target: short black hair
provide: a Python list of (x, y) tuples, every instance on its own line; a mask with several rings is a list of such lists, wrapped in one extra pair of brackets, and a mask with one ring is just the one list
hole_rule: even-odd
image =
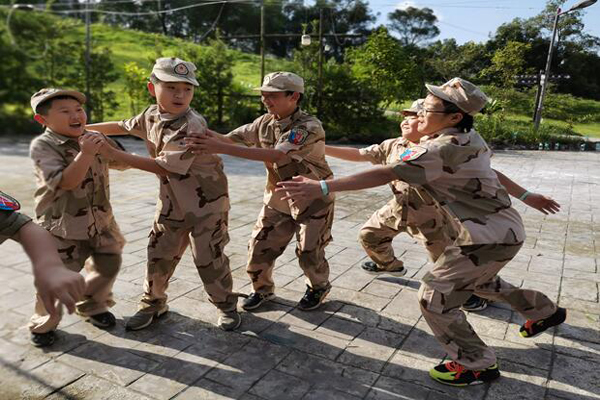
[(445, 100), (441, 98), (444, 108), (445, 113), (460, 113), (463, 117), (459, 123), (454, 126), (460, 130), (460, 131), (465, 133), (470, 131), (473, 127), (474, 123), (474, 117), (466, 113), (462, 110), (455, 104)]
[(36, 113), (42, 115), (46, 116), (51, 108), (54, 101), (59, 100), (72, 99), (76, 101), (81, 105), (82, 104), (79, 99), (73, 96), (67, 95), (61, 95), (59, 96), (53, 97), (37, 105), (36, 109)]
[[(303, 93), (297, 92), (299, 93), (299, 97), (297, 103), (298, 107), (300, 105), (302, 101), (304, 96)], [(291, 91), (287, 90), (289, 91), (285, 91), (285, 96), (288, 97), (292, 95), (296, 92), (295, 91)]]

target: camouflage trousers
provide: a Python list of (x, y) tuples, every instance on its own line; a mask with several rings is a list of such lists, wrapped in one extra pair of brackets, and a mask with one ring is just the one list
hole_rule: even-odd
[(508, 303), (512, 308), (528, 319), (536, 320), (548, 317), (556, 311), (556, 305), (543, 294), (537, 291), (517, 288), (498, 277), (498, 273), (519, 251), (521, 244), (483, 244), (464, 246), (448, 246), (430, 271), (423, 277), (418, 296), (422, 313), (437, 339), (451, 358), (467, 368), (480, 370), (492, 365), (497, 361), (494, 351), (481, 340), (467, 321), (465, 315), (460, 306), (473, 294), (489, 300)]
[(233, 282), (229, 264), (229, 259), (224, 252), (225, 245), (229, 242), (228, 227), (228, 212), (208, 214), (202, 222), (190, 228), (177, 228), (155, 222), (149, 237), (149, 242), (147, 250), (148, 260), (144, 287), (145, 291), (139, 306), (140, 310), (160, 309), (166, 304), (169, 281), (187, 247), (191, 246), (193, 259), (209, 299), (219, 310), (230, 311), (237, 308), (237, 296), (232, 294)]
[[(107, 231), (87, 241), (65, 239), (54, 236), (56, 240), (58, 252), (63, 262), (68, 269), (78, 272), (85, 267), (87, 272), (85, 279), (86, 287), (83, 300), (76, 304), (76, 313), (83, 316), (90, 316), (106, 312), (111, 307), (115, 304), (112, 297), (112, 288), (122, 262), (122, 251), (125, 240), (116, 225)], [(36, 296), (35, 312), (30, 320), (29, 327), (30, 331), (36, 333), (45, 333), (56, 329), (62, 317), (62, 307), (59, 307), (59, 315), (51, 318), (40, 299)]]
[(273, 293), (275, 287), (272, 275), (276, 258), (282, 254), (294, 235), (296, 235), (296, 255), (309, 285), (315, 289), (321, 289), (329, 286), (329, 265), (325, 257), (325, 248), (331, 240), (331, 230), (334, 208), (331, 203), (329, 206), (317, 212), (301, 223), (294, 220), (291, 216), (264, 205), (253, 229), (252, 236), (249, 242), (249, 251), (247, 271), (252, 281), (253, 291), (261, 293)]
[(374, 213), (359, 231), (359, 241), (370, 258), (381, 268), (391, 270), (401, 267), (404, 263), (395, 257), (392, 242), (395, 237), (401, 233), (405, 232), (423, 243), (434, 263), (451, 242), (444, 219), (439, 210), (433, 206), (423, 206), (416, 211), (402, 206), (393, 198), (385, 205)]

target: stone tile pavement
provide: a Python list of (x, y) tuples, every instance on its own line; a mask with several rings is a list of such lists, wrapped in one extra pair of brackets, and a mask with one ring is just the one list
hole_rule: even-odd
[[(431, 381), (426, 371), (445, 357), (420, 314), (416, 301), (419, 279), (430, 266), (423, 248), (407, 236), (398, 236), (393, 245), (410, 270), (407, 278), (374, 278), (361, 272), (357, 266), (366, 258), (356, 239), (361, 224), (391, 196), (388, 187), (338, 195), (333, 243), (327, 249), (334, 287), (326, 304), (316, 312), (301, 312), (294, 307), (306, 288), (291, 245), (278, 261), (275, 276), (278, 298), (256, 313), (243, 313), (243, 324), (238, 332), (226, 333), (215, 328), (216, 312), (207, 299), (188, 253), (181, 262), (170, 284), (170, 313), (148, 329), (134, 333), (124, 331), (123, 318), (133, 313), (143, 285), (146, 240), (153, 214), (157, 186), (156, 177), (138, 171), (112, 172), (112, 200), (118, 221), (127, 238), (123, 267), (115, 286), (117, 327), (107, 332), (96, 328), (74, 316), (67, 316), (61, 324), (57, 344), (45, 351), (29, 346), (26, 324), (32, 311), (34, 294), (29, 262), (15, 242), (6, 242), (0, 250), (0, 399), (230, 399), (460, 399), (599, 399), (600, 333), (598, 287), (600, 279), (600, 153), (520, 152), (498, 152), (493, 160), (494, 166), (529, 189), (553, 196), (564, 207), (558, 215), (546, 216), (515, 201), (526, 223), (528, 239), (521, 253), (500, 274), (512, 283), (541, 290), (570, 310), (566, 324), (532, 340), (521, 339), (517, 332), (522, 318), (500, 303), (467, 317), (474, 327), (497, 352), (503, 377), (492, 384), (463, 389), (449, 388)], [(227, 247), (237, 291), (251, 290), (244, 270), (247, 240), (260, 207), (265, 176), (262, 164), (226, 158), (232, 204), (230, 223), (231, 242)], [(34, 186), (26, 141), (0, 141), (1, 189), (22, 200), (25, 212), (31, 213)], [(368, 167), (330, 159), (335, 174), (345, 175)], [(124, 139), (127, 147), (144, 154), (142, 143)]]

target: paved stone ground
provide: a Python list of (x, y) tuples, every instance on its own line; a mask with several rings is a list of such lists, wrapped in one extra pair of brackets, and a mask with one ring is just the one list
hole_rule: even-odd
[[(170, 285), (170, 314), (148, 329), (135, 333), (124, 332), (123, 318), (132, 314), (142, 290), (147, 236), (152, 219), (157, 186), (156, 177), (139, 171), (112, 172), (112, 197), (117, 219), (127, 238), (123, 268), (115, 286), (117, 327), (109, 331), (99, 330), (75, 316), (67, 316), (61, 324), (57, 344), (45, 351), (29, 346), (26, 324), (32, 311), (34, 295), (30, 265), (17, 244), (8, 241), (0, 249), (0, 306), (3, 318), (0, 323), (0, 398), (99, 399), (343, 399), (600, 399), (599, 375), (600, 349), (598, 285), (600, 281), (600, 154), (555, 152), (499, 152), (493, 159), (495, 167), (530, 189), (551, 195), (564, 206), (557, 216), (545, 216), (516, 202), (526, 224), (529, 239), (520, 254), (500, 274), (512, 283), (541, 290), (570, 310), (566, 324), (535, 339), (523, 340), (517, 333), (522, 318), (500, 303), (467, 318), (486, 341), (496, 349), (504, 377), (492, 384), (457, 390), (430, 381), (426, 371), (444, 357), (418, 310), (416, 299), (419, 280), (429, 266), (424, 250), (407, 236), (400, 236), (393, 243), (410, 271), (407, 278), (373, 278), (357, 268), (366, 256), (355, 239), (362, 223), (391, 196), (388, 188), (338, 195), (333, 243), (326, 249), (331, 266), (333, 289), (325, 306), (315, 312), (301, 312), (293, 307), (306, 289), (291, 245), (278, 261), (275, 273), (278, 298), (256, 313), (243, 313), (243, 324), (238, 332), (226, 333), (215, 328), (216, 312), (207, 299), (188, 253), (181, 262)], [(228, 247), (236, 290), (250, 291), (244, 268), (247, 240), (261, 204), (264, 175), (262, 164), (226, 158), (232, 204), (230, 224), (232, 240)], [(0, 142), (2, 189), (23, 200), (25, 212), (31, 213), (33, 182), (26, 142)], [(331, 160), (336, 175), (345, 175), (367, 166)], [(140, 142), (125, 140), (126, 146), (144, 152)]]

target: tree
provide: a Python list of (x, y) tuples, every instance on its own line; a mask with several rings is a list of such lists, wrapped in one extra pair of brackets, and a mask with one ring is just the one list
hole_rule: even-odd
[(197, 68), (196, 75), (199, 85), (196, 90), (192, 105), (195, 108), (205, 116), (209, 122), (222, 125), (224, 120), (225, 98), (231, 99), (231, 95), (233, 91), (233, 59), (224, 42), (219, 39), (209, 40), (209, 46), (203, 47), (188, 47), (185, 51), (185, 58), (195, 64)]
[(398, 9), (393, 12), (388, 14), (388, 18), (391, 22), (388, 25), (389, 28), (399, 34), (401, 43), (406, 46), (413, 46), (432, 39), (440, 34), (439, 28), (435, 25), (437, 18), (434, 14), (432, 9), (428, 8), (423, 8), (407, 7), (405, 10)]
[(389, 104), (394, 101), (401, 102), (415, 97), (418, 89), (418, 83), (417, 66), (409, 56), (406, 50), (393, 38), (389, 34), (386, 28), (381, 28), (369, 36), (366, 43), (356, 48), (347, 50), (347, 57), (352, 69), (352, 73), (357, 80), (369, 85), (380, 93), (385, 103)]
[(510, 41), (502, 48), (497, 50), (494, 54), (491, 60), (491, 65), (481, 71), (481, 76), (489, 78), (491, 82), (507, 88), (512, 86), (514, 83), (515, 76), (524, 73), (526, 69), (525, 54), (531, 49), (531, 45), (519, 42)]
[(462, 45), (458, 45), (454, 39), (447, 39), (443, 41), (438, 41), (429, 46), (426, 55), (422, 56), (423, 64), (423, 69), (431, 71), (428, 77), (428, 81), (444, 82), (455, 77), (460, 77), (472, 81), (477, 81), (479, 77), (480, 71), (492, 64), (486, 46), (482, 44), (472, 42), (468, 42)]

